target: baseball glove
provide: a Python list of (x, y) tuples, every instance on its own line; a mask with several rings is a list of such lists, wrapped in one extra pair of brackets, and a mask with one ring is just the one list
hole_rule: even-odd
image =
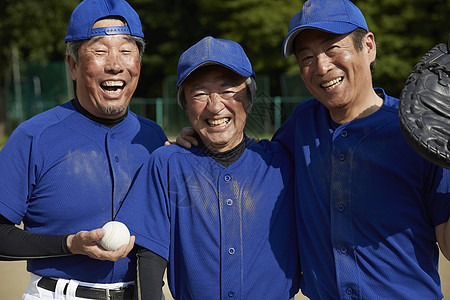
[(446, 45), (442, 43), (435, 46), (425, 54), (415, 66), (413, 70), (408, 77), (400, 95), (399, 110), (399, 119), (402, 132), (410, 146), (419, 154), (429, 161), (445, 168), (450, 169), (450, 34)]

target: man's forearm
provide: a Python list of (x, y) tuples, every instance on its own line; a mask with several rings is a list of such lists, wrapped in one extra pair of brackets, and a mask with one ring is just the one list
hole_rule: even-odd
[(160, 300), (162, 296), (163, 277), (167, 262), (166, 260), (153, 252), (148, 250), (144, 248), (139, 248), (137, 255), (137, 277), (135, 291), (135, 295), (136, 299), (156, 300)]
[(52, 235), (32, 233), (19, 228), (2, 216), (0, 214), (0, 260), (19, 260), (50, 257), (71, 255), (71, 253), (67, 247), (66, 241), (68, 235)]

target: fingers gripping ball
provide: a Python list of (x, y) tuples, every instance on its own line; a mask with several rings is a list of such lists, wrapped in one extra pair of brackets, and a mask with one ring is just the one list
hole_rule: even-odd
[(399, 106), (399, 120), (401, 130), (407, 141), (415, 151), (426, 159), (445, 168), (450, 169), (450, 49), (450, 34), (447, 44), (442, 43), (435, 46), (424, 55), (410, 74), (401, 92)]
[(129, 243), (130, 239), (130, 233), (126, 225), (120, 222), (116, 221), (112, 221), (107, 223), (102, 227), (106, 232), (104, 236), (100, 241), (102, 247), (107, 250), (117, 250), (121, 246)]

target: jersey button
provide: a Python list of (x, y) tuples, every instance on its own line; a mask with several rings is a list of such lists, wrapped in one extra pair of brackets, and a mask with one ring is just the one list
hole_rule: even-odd
[(344, 161), (346, 158), (345, 154), (341, 153), (340, 153), (338, 157), (338, 158), (340, 161)]
[(349, 295), (353, 294), (353, 289), (349, 287), (350, 288), (346, 288), (345, 292), (347, 292), (345, 293)]
[(344, 213), (345, 208), (346, 207), (342, 204), (339, 204), (337, 207), (338, 211), (342, 213), (343, 211)]
[(225, 182), (229, 182), (231, 180), (231, 176), (229, 175), (225, 175), (224, 178)]
[(230, 255), (234, 255), (235, 253), (235, 249), (233, 248), (229, 248), (228, 252)]
[(235, 296), (235, 291), (233, 290), (229, 290), (228, 292), (228, 296), (232, 298), (233, 297)]
[(233, 204), (233, 200), (232, 199), (228, 199), (227, 198), (226, 203), (228, 206), (232, 206)]
[(118, 159), (120, 158), (116, 156), (115, 159), (116, 162), (118, 163), (120, 159)]
[(348, 251), (346, 247), (341, 247), (340, 250), (341, 253), (345, 255), (349, 252)]
[(342, 131), (340, 135), (342, 136), (340, 137), (344, 137), (344, 138), (348, 136), (348, 132), (344, 130), (345, 131)]

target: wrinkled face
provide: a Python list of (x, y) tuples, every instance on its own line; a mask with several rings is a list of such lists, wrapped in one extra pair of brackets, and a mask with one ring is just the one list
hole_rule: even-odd
[(373, 33), (368, 33), (363, 40), (363, 48), (360, 52), (355, 49), (352, 38), (350, 34), (339, 35), (318, 30), (304, 30), (296, 39), (294, 44), (295, 54), (300, 69), (300, 73), (304, 82), (310, 93), (332, 112), (335, 110), (345, 110), (349, 111), (357, 107), (364, 106), (364, 102), (368, 98), (366, 94), (372, 92), (372, 80), (370, 68), (370, 63), (375, 60), (376, 54), (376, 50)]
[[(138, 83), (140, 72), (140, 59), (139, 50), (134, 40), (129, 35), (112, 35), (108, 36), (98, 36), (83, 42), (79, 51), (78, 62), (75, 62), (71, 57), (67, 57), (67, 61), (71, 72), (72, 79), (76, 81), (76, 86), (77, 96), (80, 103), (86, 110), (95, 116), (103, 118), (117, 118), (124, 114)], [(124, 26), (123, 22), (119, 20), (106, 19), (97, 21), (92, 28), (115, 26)]]
[(248, 101), (247, 96), (246, 78), (245, 78), (226, 68), (221, 66), (216, 65), (214, 66), (209, 66), (198, 69), (187, 78), (183, 86), (186, 100), (186, 109), (187, 115), (193, 127), (199, 135), (205, 145), (210, 149), (217, 152), (223, 152), (231, 149), (238, 145), (242, 140), (247, 114)]

